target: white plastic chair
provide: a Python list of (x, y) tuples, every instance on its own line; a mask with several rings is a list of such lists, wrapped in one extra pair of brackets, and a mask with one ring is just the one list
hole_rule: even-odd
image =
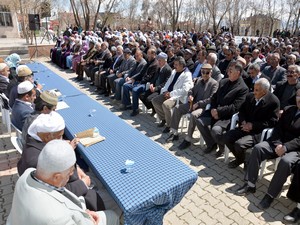
[[(231, 119), (230, 130), (232, 130), (236, 128), (239, 118), (238, 114), (240, 113), (235, 113), (232, 117)], [(224, 160), (226, 164), (227, 160), (228, 162), (229, 156), (230, 151), (226, 145), (225, 144), (224, 155)]]
[(11, 127), (10, 110), (8, 104), (9, 100), (4, 93), (1, 93), (0, 96), (1, 101), (0, 103), (1, 107), (2, 119), (3, 124), (5, 124), (7, 129), (8, 133), (11, 134)]
[(11, 126), (16, 130), (16, 134), (15, 138), (14, 136), (11, 136), (11, 142), (17, 151), (18, 151), (21, 155), (23, 150), (22, 141), (22, 132), (16, 127), (11, 123)]

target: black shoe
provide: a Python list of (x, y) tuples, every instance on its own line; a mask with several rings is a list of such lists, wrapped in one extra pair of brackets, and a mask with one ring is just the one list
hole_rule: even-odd
[(110, 99), (115, 99), (115, 96), (113, 94), (111, 97), (110, 95)]
[(107, 92), (103, 95), (106, 97), (108, 97), (110, 94), (111, 93)]
[(285, 216), (284, 217), (283, 219), (288, 222), (295, 223), (300, 219), (300, 209), (297, 207), (293, 209), (294, 210), (287, 215)]
[(82, 81), (83, 79), (83, 77), (79, 76), (75, 79), (78, 81)]
[(207, 154), (211, 152), (216, 150), (217, 148), (217, 144), (212, 145), (214, 146), (208, 147), (203, 151), (206, 155)]
[(139, 114), (139, 111), (137, 110), (133, 110), (131, 114), (129, 115), (132, 117), (133, 117)]
[(228, 165), (228, 168), (236, 168), (243, 163), (243, 161), (239, 161), (235, 159), (236, 160), (231, 161)]
[(218, 158), (224, 155), (224, 149), (220, 149), (219, 147), (219, 149), (216, 153), (215, 155), (217, 159)]
[(150, 115), (151, 117), (155, 117), (154, 116), (156, 113), (155, 109), (154, 111), (153, 109)]
[(123, 111), (132, 109), (132, 107), (130, 106), (125, 106), (123, 103), (122, 106), (118, 109)]
[(94, 82), (90, 82), (90, 86), (94, 86)]
[(158, 123), (158, 127), (163, 127), (165, 125), (166, 121), (164, 120), (163, 119), (159, 125)]
[(177, 135), (171, 134), (166, 140), (166, 142), (171, 142), (179, 140), (179, 136)]
[(246, 182), (243, 186), (236, 191), (236, 195), (240, 195), (240, 196), (249, 194), (250, 193), (255, 193), (256, 191), (256, 187), (250, 187)]
[(181, 150), (188, 148), (191, 144), (191, 142), (185, 140), (177, 147)]
[(263, 198), (261, 202), (259, 204), (259, 208), (264, 209), (265, 209), (269, 208), (274, 199), (274, 197), (273, 199), (270, 195), (266, 194)]
[(108, 93), (104, 90), (102, 89), (97, 93), (101, 94), (105, 94)]
[(162, 132), (163, 133), (169, 133), (170, 131), (170, 127), (166, 127)]

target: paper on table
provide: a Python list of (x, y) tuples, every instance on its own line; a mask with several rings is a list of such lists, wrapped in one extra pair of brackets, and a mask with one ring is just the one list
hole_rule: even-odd
[(102, 141), (105, 140), (105, 137), (104, 137), (99, 134), (99, 130), (96, 128), (92, 128), (75, 134), (76, 137), (80, 138), (80, 142), (86, 147), (90, 146), (94, 144)]
[(57, 89), (51, 89), (53, 90), (49, 90), (49, 92), (53, 93), (56, 97), (60, 97), (62, 95), (60, 91)]
[(69, 108), (69, 104), (68, 106), (67, 103), (63, 101), (59, 101), (57, 104), (56, 109), (56, 111), (59, 110), (67, 108)]

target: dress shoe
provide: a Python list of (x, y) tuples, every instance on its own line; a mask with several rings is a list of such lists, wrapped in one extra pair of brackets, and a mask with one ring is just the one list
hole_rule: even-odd
[(231, 161), (228, 165), (228, 168), (236, 168), (243, 163), (243, 161), (239, 161), (235, 159), (236, 160)]
[(162, 132), (163, 133), (169, 133), (170, 131), (170, 127), (166, 127)]
[(137, 110), (133, 110), (131, 114), (129, 115), (132, 117), (133, 117), (139, 114), (139, 111)]
[(94, 86), (94, 82), (90, 82), (90, 86)]
[(171, 134), (166, 140), (166, 142), (171, 142), (179, 140), (179, 135), (177, 135)]
[(156, 113), (155, 109), (154, 111), (153, 109), (150, 115), (151, 117), (155, 117), (154, 116)]
[[(125, 106), (123, 103), (119, 109), (119, 110), (126, 111), (124, 110), (129, 110), (133, 107), (129, 106)], [(116, 101), (118, 100), (113, 99)]]
[(115, 96), (113, 94), (111, 97), (110, 95), (110, 99), (115, 99)]
[(300, 209), (296, 207), (297, 208), (294, 208), (292, 212), (291, 212), (283, 218), (286, 221), (292, 223), (296, 223), (300, 218)]
[(111, 93), (107, 92), (103, 95), (106, 97), (108, 97), (110, 94)]
[(105, 90), (101, 90), (97, 93), (102, 94), (106, 94), (107, 92)]
[(215, 157), (216, 155), (216, 158), (218, 158), (224, 155), (224, 148), (219, 148), (218, 152), (217, 150)]
[(208, 147), (203, 151), (206, 155), (207, 154), (211, 152), (216, 150), (217, 148), (217, 144), (212, 145), (214, 146)]
[(164, 120), (162, 120), (161, 123), (158, 124), (158, 127), (163, 127), (165, 125), (166, 121)]
[(188, 148), (191, 144), (191, 142), (185, 140), (177, 147), (181, 150)]
[(242, 196), (242, 195), (246, 195), (250, 193), (255, 193), (256, 191), (256, 187), (250, 187), (246, 182), (243, 186), (236, 191), (236, 194)]
[(259, 208), (264, 209), (265, 209), (269, 208), (274, 199), (274, 197), (273, 199), (270, 195), (266, 194), (263, 198), (261, 202), (259, 204)]

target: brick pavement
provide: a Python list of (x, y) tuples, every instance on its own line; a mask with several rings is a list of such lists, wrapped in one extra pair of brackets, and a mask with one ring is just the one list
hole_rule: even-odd
[[(155, 119), (148, 114), (141, 113), (137, 116), (133, 118), (129, 117), (130, 111), (120, 112), (116, 103), (111, 102), (109, 98), (97, 95), (94, 91), (95, 87), (89, 86), (87, 81), (79, 83), (73, 81), (75, 73), (67, 73), (48, 62), (48, 58), (39, 58), (43, 63), (56, 73), (66, 79), (76, 87), (109, 109), (118, 116), (122, 118), (129, 124), (137, 129), (162, 146), (168, 151), (199, 174), (199, 178), (195, 184), (178, 205), (168, 212), (164, 218), (164, 225), (188, 225), (209, 224), (207, 225), (222, 224), (282, 224), (281, 220), (285, 214), (291, 211), (295, 205), (285, 197), (286, 195), (289, 179), (285, 186), (281, 196), (274, 201), (271, 208), (263, 212), (258, 209), (257, 205), (265, 193), (273, 173), (272, 168), (272, 163), (268, 162), (264, 178), (257, 183), (258, 190), (255, 194), (244, 197), (234, 195), (233, 192), (242, 184), (243, 172), (243, 168), (233, 169), (228, 169), (224, 162), (223, 158), (215, 159), (214, 155), (204, 155), (199, 144), (199, 131), (195, 132), (195, 143), (188, 150), (180, 151), (177, 147), (183, 139), (185, 133), (180, 135), (179, 141), (172, 143), (166, 143), (165, 139), (169, 136), (161, 133), (162, 129), (156, 127)], [(4, 224), (11, 206), (14, 185), (18, 177), (16, 170), (16, 165), (19, 155), (10, 142), (10, 135), (6, 133), (1, 120), (0, 133), (0, 212), (0, 224)]]

